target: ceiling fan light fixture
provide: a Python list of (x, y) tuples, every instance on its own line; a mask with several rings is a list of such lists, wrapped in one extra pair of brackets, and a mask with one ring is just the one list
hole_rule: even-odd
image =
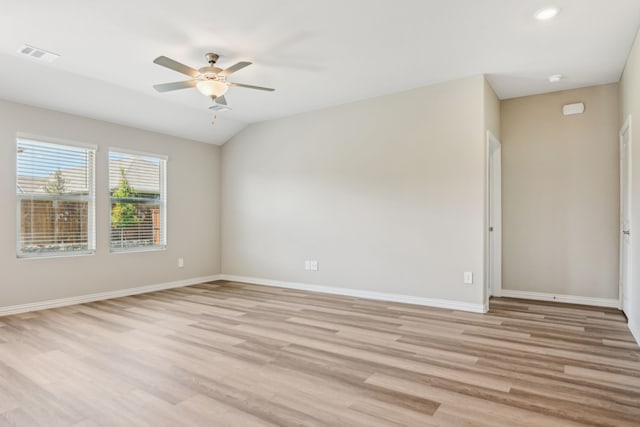
[(534, 16), (537, 20), (542, 21), (546, 21), (551, 19), (555, 17), (560, 12), (559, 8), (555, 7), (547, 7), (545, 8), (539, 9), (539, 10), (535, 12)]
[(224, 96), (231, 86), (271, 92), (276, 89), (227, 81), (228, 76), (252, 64), (247, 61), (242, 61), (224, 69), (214, 66), (219, 58), (218, 54), (210, 53), (205, 54), (210, 65), (197, 69), (193, 68), (165, 56), (160, 56), (154, 59), (153, 63), (191, 77), (191, 80), (173, 82), (153, 85), (154, 89), (158, 92), (165, 92), (196, 87), (199, 92), (211, 99), (215, 104), (209, 108), (215, 112), (231, 110)]
[(216, 98), (222, 96), (227, 92), (228, 88), (227, 84), (220, 81), (211, 79), (199, 81), (196, 85), (197, 89), (204, 95), (208, 97), (214, 97)]

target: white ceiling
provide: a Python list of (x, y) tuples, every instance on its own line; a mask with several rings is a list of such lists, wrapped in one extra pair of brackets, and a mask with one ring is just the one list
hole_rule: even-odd
[[(227, 1), (111, 0), (0, 0), (0, 98), (53, 109), (220, 145), (248, 124), (473, 75), (486, 74), (501, 99), (618, 81), (640, 22), (640, 0), (285, 0), (231, 0)], [(243, 59), (255, 63), (233, 75), (229, 80), (277, 88), (271, 93), (232, 87), (226, 96), (234, 111), (218, 113), (215, 125), (211, 125), (210, 101), (194, 88), (160, 94), (152, 90), (152, 84), (186, 80), (185, 76), (151, 63), (156, 56), (165, 55), (196, 68), (206, 65), (204, 52), (220, 53), (219, 65), (223, 68)], [(61, 54), (53, 64), (42, 64), (18, 55), (15, 51), (24, 43)], [(549, 22), (537, 22), (532, 13), (549, 4), (561, 7), (561, 13)], [(546, 77), (557, 72), (567, 76), (560, 83), (550, 84)]]

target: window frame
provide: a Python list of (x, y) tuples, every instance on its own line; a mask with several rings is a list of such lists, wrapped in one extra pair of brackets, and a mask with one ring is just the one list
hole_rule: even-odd
[[(163, 154), (134, 150), (118, 147), (108, 147), (107, 154), (107, 196), (108, 200), (107, 239), (110, 254), (121, 254), (143, 252), (150, 252), (165, 251), (168, 245), (167, 226), (167, 182), (168, 156)], [(160, 161), (159, 173), (160, 175), (160, 197), (158, 201), (160, 205), (160, 233), (162, 241), (160, 245), (146, 246), (135, 246), (127, 248), (114, 248), (111, 243), (112, 235), (111, 215), (112, 211), (112, 201), (110, 183), (111, 179), (110, 175), (111, 159), (111, 153), (115, 153), (130, 156), (148, 157)]]
[[(15, 161), (14, 182), (16, 189), (19, 185), (18, 179), (19, 167), (18, 148), (21, 141), (62, 146), (86, 150), (90, 153), (87, 163), (88, 173), (88, 196), (69, 196), (66, 200), (75, 201), (87, 201), (87, 250), (65, 251), (23, 252), (21, 248), (22, 236), (21, 230), (22, 200), (34, 200), (33, 195), (22, 195), (17, 192), (15, 196), (16, 210), (16, 241), (16, 258), (20, 260), (39, 259), (84, 256), (90, 256), (95, 254), (97, 245), (96, 240), (96, 160), (98, 151), (98, 145), (66, 139), (39, 135), (21, 132), (17, 132), (15, 136)], [(34, 198), (45, 200), (51, 199), (45, 195)]]

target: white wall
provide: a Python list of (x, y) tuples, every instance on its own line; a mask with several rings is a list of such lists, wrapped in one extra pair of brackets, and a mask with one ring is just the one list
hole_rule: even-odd
[[(282, 119), (251, 125), (224, 145), (222, 152), (222, 268), (224, 274), (482, 304), (484, 269), (484, 208), (485, 162), (484, 77), (477, 76)], [(319, 259), (320, 271), (304, 272), (304, 259)], [(469, 287), (463, 284), (463, 271), (475, 272), (475, 283)]]
[(631, 189), (632, 193), (631, 220), (631, 240), (632, 244), (631, 253), (632, 260), (631, 265), (631, 312), (627, 313), (629, 320), (629, 325), (637, 340), (640, 344), (640, 34), (636, 37), (620, 82), (620, 113), (619, 128), (623, 125), (625, 119), (631, 114), (632, 142), (631, 173), (632, 177)]
[[(506, 100), (501, 103), (503, 187), (503, 288), (509, 290), (605, 299), (613, 305), (618, 298), (618, 213), (619, 209), (618, 136), (618, 84), (606, 85)], [(562, 105), (574, 102), (585, 102), (585, 114), (570, 116), (562, 116)]]
[[(219, 189), (220, 151), (219, 147), (28, 106), (0, 101), (0, 157), (3, 162), (0, 172), (0, 198), (3, 206), (0, 212), (0, 308), (16, 305), (182, 280), (220, 274), (219, 217)], [(96, 162), (97, 249), (95, 255), (41, 259), (16, 259), (16, 213), (15, 180), (16, 132), (26, 133), (99, 145)], [(167, 191), (168, 247), (166, 251), (112, 254), (108, 250), (109, 222), (108, 180), (107, 160), (109, 147), (123, 148), (167, 155), (169, 159)], [(185, 269), (177, 269), (177, 259), (180, 255), (185, 258)]]

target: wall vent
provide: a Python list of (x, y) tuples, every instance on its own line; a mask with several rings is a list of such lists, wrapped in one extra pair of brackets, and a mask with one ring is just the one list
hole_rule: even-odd
[(20, 54), (28, 57), (31, 59), (41, 62), (50, 63), (57, 59), (61, 55), (51, 52), (25, 44), (20, 47), (16, 52)]
[(563, 105), (562, 112), (564, 116), (571, 115), (580, 114), (584, 113), (585, 109), (585, 107), (584, 103), (580, 102), (581, 103), (576, 103)]

